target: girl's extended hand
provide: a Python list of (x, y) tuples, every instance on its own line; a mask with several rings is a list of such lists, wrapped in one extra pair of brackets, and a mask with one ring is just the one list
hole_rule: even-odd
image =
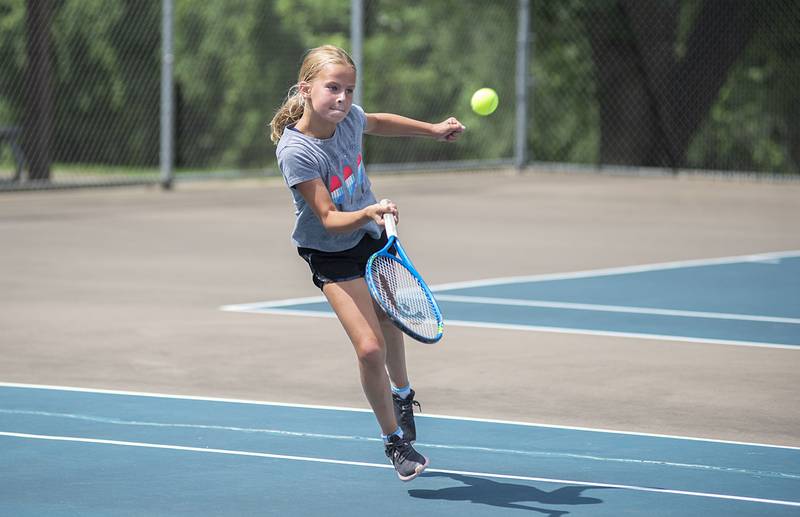
[(367, 215), (380, 226), (384, 226), (384, 222), (383, 218), (384, 214), (389, 213), (394, 214), (395, 222), (399, 222), (399, 212), (396, 204), (388, 199), (384, 199), (377, 203), (366, 207), (365, 210)]
[(459, 136), (466, 128), (454, 117), (450, 117), (444, 121), (433, 125), (434, 134), (434, 138), (439, 141), (451, 142), (456, 140)]

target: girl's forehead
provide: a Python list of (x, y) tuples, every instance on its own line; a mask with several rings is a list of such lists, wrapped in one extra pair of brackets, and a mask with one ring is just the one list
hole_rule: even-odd
[(355, 85), (356, 75), (355, 71), (351, 66), (338, 64), (327, 64), (322, 68), (317, 76), (317, 79), (325, 81), (334, 81), (342, 84)]

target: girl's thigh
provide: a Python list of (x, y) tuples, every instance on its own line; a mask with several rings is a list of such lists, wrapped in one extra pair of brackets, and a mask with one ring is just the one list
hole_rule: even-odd
[(374, 343), (381, 347), (385, 346), (381, 324), (365, 281), (362, 277), (351, 280), (324, 284), (323, 292), (344, 328), (354, 346), (358, 347), (364, 344)]

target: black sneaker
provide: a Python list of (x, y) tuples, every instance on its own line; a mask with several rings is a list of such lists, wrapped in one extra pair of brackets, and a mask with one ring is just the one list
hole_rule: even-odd
[(396, 435), (389, 436), (389, 441), (385, 446), (385, 451), (386, 455), (392, 462), (399, 478), (404, 482), (412, 480), (425, 470), (429, 463), (429, 460), (414, 449), (410, 441), (405, 438), (401, 438)]
[(416, 433), (413, 409), (414, 404), (421, 410), (421, 404), (414, 400), (415, 393), (412, 388), (409, 395), (404, 399), (393, 393), (392, 395), (395, 415), (398, 423), (402, 430), (405, 438), (412, 443), (416, 441)]

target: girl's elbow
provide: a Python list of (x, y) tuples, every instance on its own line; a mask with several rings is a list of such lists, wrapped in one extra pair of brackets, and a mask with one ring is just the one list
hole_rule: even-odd
[(340, 227), (335, 225), (323, 225), (328, 233), (337, 234), (345, 233), (346, 229)]
[(324, 229), (330, 233), (342, 233), (346, 230), (340, 227), (341, 226), (335, 222), (333, 217), (325, 216), (321, 216), (320, 220)]

